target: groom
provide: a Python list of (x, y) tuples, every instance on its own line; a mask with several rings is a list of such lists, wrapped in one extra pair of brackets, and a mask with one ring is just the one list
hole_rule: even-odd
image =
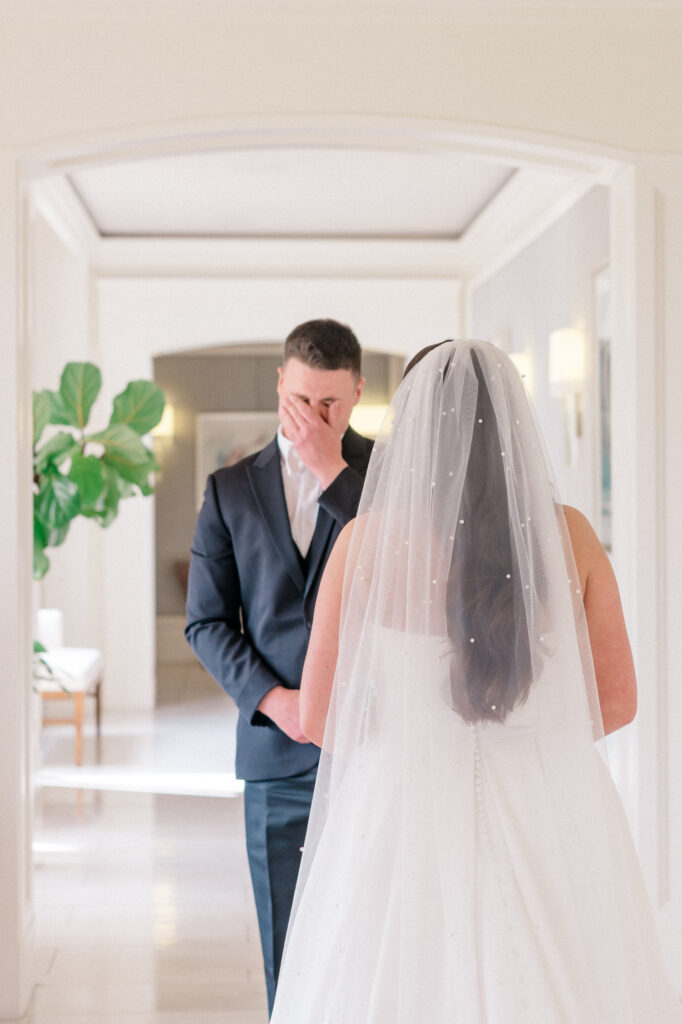
[(332, 320), (313, 320), (296, 327), (287, 338), (277, 384), (280, 425), (276, 438), (258, 453), (209, 476), (193, 543), (189, 578), (186, 635), (198, 658), (238, 706), (236, 774), (245, 780), (245, 814), (247, 849), (260, 930), (270, 1011), (272, 1006), (316, 775), (319, 750), (302, 734), (299, 717), (299, 685), (322, 571), (338, 533), (356, 513), (372, 443), (348, 427), (350, 415), (362, 392), (361, 349), (351, 329)]

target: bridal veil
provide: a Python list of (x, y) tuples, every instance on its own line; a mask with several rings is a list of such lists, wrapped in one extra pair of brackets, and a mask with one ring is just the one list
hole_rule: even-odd
[(542, 440), (521, 380), (509, 358), (486, 342), (449, 342), (435, 347), (408, 373), (396, 394), (377, 438), (349, 548), (343, 592), (339, 653), (320, 765), (273, 1019), (306, 1024), (629, 1024), (682, 1021), (682, 1014), (664, 974), (641, 873), (620, 804), (599, 750), (603, 731), (581, 590), (563, 512)]

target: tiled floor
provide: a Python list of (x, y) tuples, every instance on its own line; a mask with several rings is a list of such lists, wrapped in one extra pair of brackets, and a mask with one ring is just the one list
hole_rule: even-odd
[[(244, 844), (242, 796), (232, 774), (234, 714), (228, 699), (217, 693), (216, 698), (160, 708), (154, 715), (107, 716), (98, 755), (94, 735), (86, 736), (82, 774), (72, 767), (72, 735), (67, 727), (52, 726), (42, 734), (42, 782), (36, 790), (35, 884), (38, 984), (24, 1024), (266, 1024), (267, 1015), (260, 949)], [(224, 794), (219, 796), (186, 795), (195, 791)], [(78, 781), (97, 788), (74, 788)]]

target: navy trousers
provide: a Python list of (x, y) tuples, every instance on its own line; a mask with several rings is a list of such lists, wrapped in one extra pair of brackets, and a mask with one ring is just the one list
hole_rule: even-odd
[(284, 944), (305, 837), (317, 770), (316, 765), (301, 775), (278, 779), (246, 782), (244, 791), (247, 850), (258, 919), (264, 961), (269, 1011), (272, 1011)]

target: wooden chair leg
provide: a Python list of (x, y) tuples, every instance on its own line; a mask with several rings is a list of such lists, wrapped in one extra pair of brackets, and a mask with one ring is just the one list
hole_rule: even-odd
[(101, 680), (97, 681), (95, 694), (96, 702), (96, 729), (97, 737), (100, 738), (101, 714)]
[(81, 691), (73, 694), (74, 708), (74, 715), (76, 731), (75, 748), (75, 762), (77, 766), (82, 766), (82, 732), (84, 704), (84, 693)]

